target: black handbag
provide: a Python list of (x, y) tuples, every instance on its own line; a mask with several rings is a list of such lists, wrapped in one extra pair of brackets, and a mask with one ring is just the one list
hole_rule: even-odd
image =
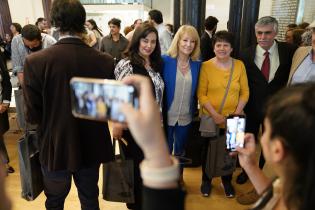
[(230, 156), (230, 152), (226, 149), (226, 135), (224, 134), (210, 140), (209, 142), (207, 154), (206, 168), (205, 171), (209, 178), (218, 177), (228, 175), (233, 173), (236, 168), (236, 157), (232, 156)]
[(126, 160), (125, 156), (122, 149), (122, 144), (120, 140), (113, 139), (113, 143), (114, 151), (116, 151), (116, 147), (117, 145), (121, 154), (115, 155), (115, 160), (111, 162), (103, 164), (103, 199), (109, 201), (129, 203), (135, 203), (134, 188), (134, 165), (133, 160)]
[(24, 135), (18, 142), (18, 152), (20, 171), (21, 186), (22, 190), (21, 195), (25, 200), (29, 201), (33, 200), (42, 192), (44, 188), (43, 183), (43, 179), (40, 162), (39, 161), (38, 139), (35, 131), (26, 131)]

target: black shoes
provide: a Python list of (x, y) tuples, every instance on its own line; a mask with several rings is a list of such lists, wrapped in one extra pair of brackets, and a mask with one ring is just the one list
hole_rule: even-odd
[(235, 197), (235, 192), (234, 188), (231, 183), (232, 182), (225, 182), (227, 183), (222, 183), (222, 187), (223, 187), (225, 192), (225, 196), (228, 198), (232, 198)]
[(200, 189), (200, 190), (202, 194), (202, 196), (206, 197), (210, 197), (209, 196), (211, 192), (211, 182), (209, 181), (202, 181), (202, 183)]
[(246, 182), (248, 179), (248, 174), (247, 176), (246, 172), (242, 171), (237, 177), (236, 182), (238, 184), (242, 184), (246, 183)]

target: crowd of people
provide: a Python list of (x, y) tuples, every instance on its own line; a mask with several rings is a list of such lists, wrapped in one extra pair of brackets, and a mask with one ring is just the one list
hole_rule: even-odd
[[(200, 38), (195, 26), (183, 25), (174, 33), (171, 25), (164, 25), (162, 12), (155, 10), (149, 11), (147, 21), (135, 20), (132, 28), (126, 30), (125, 36), (120, 33), (121, 19), (113, 18), (107, 22), (110, 32), (106, 37), (93, 19), (86, 20), (86, 12), (80, 2), (75, 0), (53, 0), (50, 23), (39, 17), (35, 24), (21, 25), (13, 22), (10, 28), (12, 33), (4, 38), (4, 54), (0, 60), (0, 158), (8, 174), (15, 171), (9, 164), (9, 158), (4, 142), (3, 135), (9, 128), (8, 116), (12, 87), (6, 64), (7, 58), (12, 60), (12, 74), (17, 76), (19, 89), (23, 92), (25, 104), (25, 118), (28, 123), (35, 124), (39, 139), (39, 150), (46, 198), (45, 209), (62, 209), (71, 186), (71, 179), (74, 179), (82, 209), (99, 209), (98, 186), (100, 164), (112, 161), (114, 157), (112, 139), (125, 139), (128, 143), (124, 151), (126, 156), (134, 161), (134, 188), (135, 202), (126, 204), (129, 209), (184, 209), (185, 194), (181, 187), (184, 183), (183, 168), (175, 157), (185, 157), (185, 148), (195, 115), (211, 117), (219, 129), (217, 135), (226, 135), (226, 118), (231, 115), (246, 115), (246, 132), (244, 148), (238, 148), (230, 155), (236, 155), (243, 170), (237, 177), (236, 183), (243, 184), (249, 179), (255, 188), (249, 193), (255, 195), (253, 200), (246, 199), (246, 193), (238, 198), (238, 203), (245, 204), (257, 202), (253, 209), (310, 209), (314, 204), (313, 182), (315, 153), (313, 138), (315, 108), (312, 102), (315, 98), (315, 47), (315, 21), (311, 24), (289, 25), (286, 34), (286, 43), (276, 40), (278, 33), (278, 21), (272, 16), (261, 17), (254, 26), (257, 43), (241, 51), (237, 57), (233, 57), (234, 38), (232, 33), (224, 30), (216, 31), (219, 20), (211, 15), (205, 19), (205, 30)], [(113, 121), (111, 135), (107, 123), (75, 118), (71, 111), (70, 79), (75, 76), (82, 77), (121, 80), (138, 88), (140, 109), (124, 104), (121, 109), (128, 125)], [(203, 137), (201, 150), (202, 172), (200, 179), (200, 194), (206, 198), (211, 195), (213, 177), (207, 175), (206, 168), (209, 143), (218, 137)], [(223, 189), (227, 198), (235, 198), (235, 190), (231, 182), (233, 174), (221, 176)], [(261, 172), (265, 162), (272, 165), (277, 178), (272, 181)], [(262, 150), (258, 163), (255, 157), (256, 147), (260, 139)], [(11, 204), (2, 193), (2, 180), (0, 177), (0, 199), (7, 200), (0, 203), (0, 210), (3, 203)]]

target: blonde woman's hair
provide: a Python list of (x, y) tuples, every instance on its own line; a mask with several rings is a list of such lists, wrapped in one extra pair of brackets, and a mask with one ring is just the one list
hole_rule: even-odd
[(192, 37), (195, 41), (195, 46), (190, 56), (192, 60), (197, 61), (195, 60), (199, 60), (200, 52), (200, 40), (199, 35), (197, 31), (193, 26), (189, 25), (182, 25), (178, 30), (174, 37), (174, 38), (167, 53), (169, 55), (174, 58), (176, 58), (178, 55), (178, 44), (182, 37), (186, 34)]

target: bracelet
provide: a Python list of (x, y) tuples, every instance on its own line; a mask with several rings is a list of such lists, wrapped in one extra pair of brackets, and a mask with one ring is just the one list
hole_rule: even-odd
[(140, 170), (142, 179), (146, 181), (157, 183), (165, 183), (169, 182), (178, 181), (179, 177), (179, 162), (175, 157), (171, 156), (172, 164), (171, 166), (160, 168), (155, 168), (147, 166), (148, 162), (147, 160), (143, 160), (140, 165)]

